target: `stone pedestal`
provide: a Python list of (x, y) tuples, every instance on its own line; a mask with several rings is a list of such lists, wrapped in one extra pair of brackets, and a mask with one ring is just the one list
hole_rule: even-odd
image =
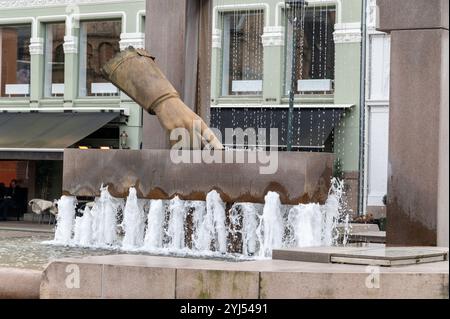
[(448, 246), (449, 210), (449, 113), (448, 86), (449, 82), (448, 31), (448, 0), (378, 0), (379, 12), (379, 30), (391, 33), (391, 64), (389, 166), (387, 218), (387, 244), (393, 246), (429, 245)]

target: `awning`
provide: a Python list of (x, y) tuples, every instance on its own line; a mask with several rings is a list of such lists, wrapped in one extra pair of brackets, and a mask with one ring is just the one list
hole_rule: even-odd
[(62, 159), (62, 150), (83, 139), (119, 116), (119, 114), (114, 112), (78, 113), (71, 113), (0, 113), (0, 159), (27, 159), (23, 157), (29, 157), (29, 159), (49, 159), (50, 153), (61, 153), (57, 157)]

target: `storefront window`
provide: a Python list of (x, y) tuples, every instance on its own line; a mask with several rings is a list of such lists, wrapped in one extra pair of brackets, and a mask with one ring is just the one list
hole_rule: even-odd
[(223, 44), (222, 91), (222, 96), (237, 95), (259, 95), (262, 93), (263, 71), (263, 47), (261, 37), (263, 33), (264, 21), (264, 15), (262, 10), (257, 11), (237, 12), (225, 13), (223, 17)]
[[(296, 94), (315, 93), (328, 93), (333, 91), (335, 48), (333, 37), (335, 21), (335, 7), (330, 6), (328, 7), (309, 7), (286, 10), (287, 33), (286, 44), (286, 95), (290, 91), (291, 85), (292, 73), (294, 73)], [(293, 59), (295, 65), (292, 67)]]
[(80, 24), (80, 77), (79, 82), (80, 96), (116, 96), (120, 93), (115, 86), (104, 79), (101, 73), (101, 69), (105, 63), (121, 50), (119, 46), (121, 27), (121, 20), (103, 20), (101, 21), (85, 21)]
[(45, 97), (58, 96), (64, 96), (64, 51), (63, 47), (65, 31), (65, 23), (52, 23), (46, 25), (45, 59)]
[(0, 68), (0, 88), (2, 97), (17, 96), (29, 96), (30, 88), (30, 57), (29, 48), (31, 33), (31, 26), (28, 25), (14, 26), (0, 26), (0, 59), (1, 63)]

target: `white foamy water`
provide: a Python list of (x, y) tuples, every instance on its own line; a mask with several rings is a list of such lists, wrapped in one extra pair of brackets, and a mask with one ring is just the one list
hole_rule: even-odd
[(143, 207), (139, 205), (135, 187), (131, 187), (129, 190), (129, 195), (127, 198), (123, 213), (124, 215), (122, 225), (125, 235), (122, 242), (122, 247), (125, 249), (132, 249), (143, 245), (144, 239), (145, 220)]
[(167, 248), (177, 250), (181, 249), (185, 247), (185, 230), (184, 232), (186, 212), (184, 202), (177, 196), (170, 201), (169, 208), (169, 221), (168, 226), (167, 233), (169, 240), (167, 244)]
[(55, 232), (55, 242), (65, 245), (65, 244), (69, 244), (71, 240), (74, 223), (76, 204), (76, 198), (68, 196), (62, 196), (58, 203), (59, 212), (57, 218), (57, 226)]
[(225, 205), (218, 192), (214, 190), (207, 194), (206, 201), (206, 215), (211, 217), (207, 218), (212, 221), (212, 225), (208, 224), (209, 228), (205, 228), (204, 231), (209, 232), (213, 242), (215, 250), (222, 253), (226, 253), (227, 247), (226, 243), (227, 239), (227, 233), (225, 223), (226, 214), (225, 213)]
[(123, 205), (123, 201), (120, 199), (113, 198), (108, 191), (108, 187), (102, 187), (100, 198), (97, 198), (91, 212), (93, 216), (92, 228), (93, 232), (93, 236), (92, 241), (94, 246), (99, 247), (103, 247), (114, 246), (118, 244), (117, 223), (117, 217), (119, 210)]
[(265, 197), (265, 203), (262, 216), (261, 215), (259, 225), (256, 231), (259, 242), (259, 251), (258, 256), (261, 257), (271, 256), (272, 249), (277, 248), (282, 248), (283, 246), (284, 225), (281, 210), (281, 204), (279, 194), (274, 192), (269, 192)]
[(81, 219), (78, 231), (79, 231), (78, 239), (77, 243), (81, 246), (87, 246), (91, 245), (92, 241), (93, 229), (92, 227), (93, 221), (91, 210), (88, 206), (86, 206), (82, 217), (78, 217)]
[[(276, 192), (267, 192), (264, 205), (248, 203), (235, 203), (228, 212), (218, 191), (212, 191), (208, 194), (205, 201), (183, 201), (177, 196), (169, 201), (157, 200), (144, 201), (137, 198), (136, 189), (132, 187), (125, 202), (110, 195), (107, 187), (102, 187), (100, 197), (96, 198), (92, 209), (86, 206), (82, 217), (75, 218), (75, 209), (76, 201), (74, 197), (63, 196), (59, 202), (58, 222), (54, 243), (81, 247), (121, 249), (125, 251), (142, 251), (165, 255), (214, 256), (246, 258), (269, 258), (273, 249), (295, 247), (329, 246), (347, 243), (349, 217), (345, 210), (343, 182), (333, 179), (327, 200), (324, 205), (313, 203), (287, 207), (281, 204), (280, 197)], [(337, 229), (338, 224), (346, 225), (346, 231), (340, 237)]]
[(326, 215), (322, 213), (321, 205), (315, 204), (309, 204), (305, 205), (301, 204), (292, 208), (289, 212), (288, 220), (290, 224), (293, 233), (292, 236), (294, 240), (293, 246), (298, 247), (306, 247), (323, 246), (322, 239), (323, 221)]
[(147, 229), (145, 235), (144, 244), (144, 248), (148, 250), (156, 249), (162, 247), (163, 239), (163, 228), (165, 208), (162, 200), (151, 200), (147, 220)]

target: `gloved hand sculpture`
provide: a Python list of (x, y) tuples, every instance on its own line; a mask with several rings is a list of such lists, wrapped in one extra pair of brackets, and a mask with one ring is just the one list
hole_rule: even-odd
[(157, 116), (160, 122), (165, 129), (170, 132), (175, 129), (180, 128), (186, 129), (190, 134), (190, 142), (196, 138), (201, 141), (201, 145), (195, 145), (195, 143), (191, 143), (190, 148), (203, 148), (208, 145), (211, 149), (223, 149), (223, 146), (214, 134), (208, 127), (202, 119), (183, 103), (178, 93), (161, 71), (156, 64), (153, 57), (146, 51), (142, 49), (136, 49), (130, 47), (118, 54), (105, 65), (102, 69), (103, 76), (125, 93), (148, 112)]

